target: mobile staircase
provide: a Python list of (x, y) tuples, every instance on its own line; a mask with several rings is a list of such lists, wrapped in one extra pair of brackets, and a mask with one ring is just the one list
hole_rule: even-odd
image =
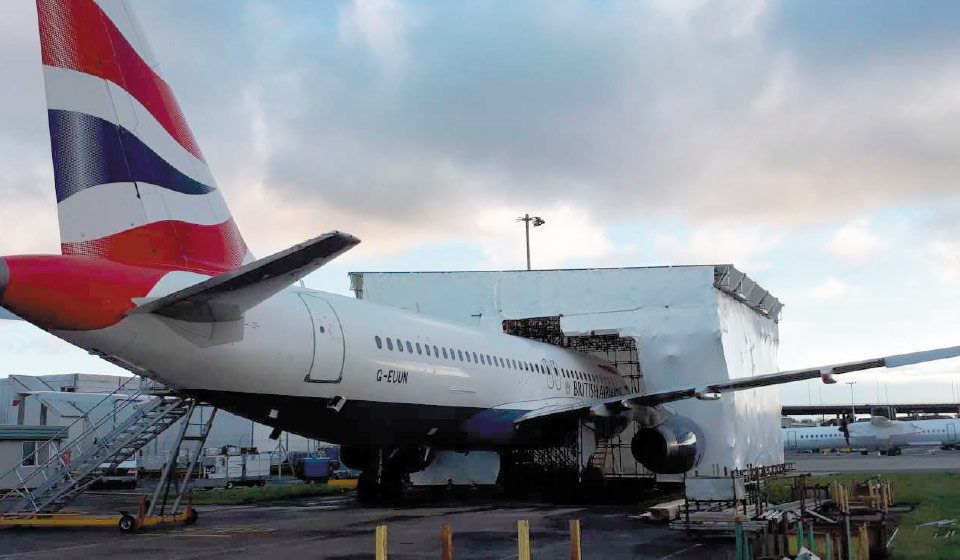
[[(18, 464), (0, 476), (0, 480), (16, 480), (16, 486), (0, 496), (0, 524), (30, 525), (29, 520), (49, 521), (53, 513), (57, 512), (122, 462), (134, 456), (141, 448), (182, 419), (176, 444), (177, 451), (167, 463), (155, 496), (162, 491), (164, 506), (175, 476), (178, 452), (185, 440), (196, 440), (196, 447), (190, 455), (190, 468), (179, 486), (173, 511), (177, 511), (191, 473), (195, 467), (216, 411), (201, 425), (198, 435), (187, 435), (191, 416), (199, 403), (194, 399), (174, 394), (164, 387), (142, 382), (138, 388), (129, 381), (106, 396), (85, 414), (63, 428), (51, 440), (38, 445), (35, 458)], [(124, 513), (120, 520), (121, 529), (135, 528), (143, 523), (143, 519), (136, 519)], [(147, 516), (151, 515), (157, 504), (151, 503)], [(93, 411), (103, 415), (94, 421)], [(196, 513), (189, 508), (192, 519), (196, 520)]]

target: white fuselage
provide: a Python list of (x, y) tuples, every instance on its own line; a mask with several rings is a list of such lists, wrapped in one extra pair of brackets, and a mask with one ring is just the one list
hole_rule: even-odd
[[(516, 443), (511, 420), (526, 411), (548, 405), (601, 398), (629, 392), (624, 380), (606, 363), (586, 355), (548, 344), (445, 322), (412, 312), (293, 286), (248, 311), (241, 320), (230, 323), (191, 323), (154, 315), (134, 315), (107, 329), (85, 332), (59, 332), (55, 334), (176, 389), (201, 396), (209, 402), (273, 426), (336, 443), (408, 442), (461, 447), (486, 447)], [(179, 282), (163, 281), (155, 290), (157, 296), (197, 280), (185, 277)]]
[(891, 421), (882, 417), (874, 417), (871, 421), (852, 423), (847, 426), (850, 436), (849, 445), (838, 426), (802, 428), (782, 428), (785, 451), (796, 451), (841, 448), (849, 447), (859, 449), (878, 450), (897, 449), (913, 445), (952, 445), (960, 443), (957, 432), (960, 427), (960, 419), (946, 419), (907, 421)]

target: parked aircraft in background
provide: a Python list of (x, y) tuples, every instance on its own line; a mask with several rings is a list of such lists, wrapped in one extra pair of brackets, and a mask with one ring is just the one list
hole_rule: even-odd
[(800, 428), (791, 427), (782, 429), (785, 451), (799, 451), (846, 448), (868, 451), (879, 451), (884, 454), (899, 455), (904, 447), (922, 445), (938, 445), (944, 448), (952, 448), (960, 443), (958, 436), (959, 418), (921, 420), (897, 420), (893, 407), (880, 406), (871, 408), (871, 419), (867, 422), (854, 422), (851, 417), (846, 417), (839, 426)]
[(762, 375), (652, 393), (632, 393), (610, 364), (564, 348), (444, 322), (426, 316), (296, 286), (297, 281), (360, 242), (351, 235), (334, 231), (258, 261), (250, 252), (167, 83), (163, 80), (128, 6), (121, 0), (37, 0), (62, 254), (0, 258), (0, 305), (46, 331), (122, 367), (227, 410), (275, 428), (342, 445), (342, 461), (362, 471), (361, 495), (372, 497), (396, 491), (405, 475), (427, 467), (436, 449), (492, 450), (557, 444), (588, 422), (601, 436), (619, 431), (633, 418), (642, 424), (632, 443), (633, 456), (655, 473), (681, 473), (697, 466), (704, 444), (700, 427), (662, 406), (681, 399), (715, 400), (730, 392), (814, 378), (833, 384), (835, 375), (866, 369), (899, 366), (960, 355), (959, 347)]

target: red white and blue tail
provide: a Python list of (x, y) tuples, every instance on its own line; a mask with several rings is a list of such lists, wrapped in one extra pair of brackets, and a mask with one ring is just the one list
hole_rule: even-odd
[(168, 84), (161, 77), (140, 28), (124, 0), (37, 0), (62, 249), (63, 255), (81, 255), (136, 266), (189, 271), (213, 275), (237, 268), (251, 256)]

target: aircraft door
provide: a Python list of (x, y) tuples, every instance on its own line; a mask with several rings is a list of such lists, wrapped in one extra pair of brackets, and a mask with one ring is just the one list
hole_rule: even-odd
[(947, 440), (950, 442), (957, 442), (957, 433), (955, 424), (951, 422), (947, 424)]
[(313, 338), (314, 342), (312, 366), (305, 380), (309, 382), (328, 383), (335, 383), (341, 381), (345, 354), (344, 347), (344, 337), (341, 325), (336, 313), (327, 300), (319, 296), (310, 294), (299, 294), (302, 300), (306, 306), (310, 315), (313, 328)]
[(787, 447), (794, 449), (798, 448), (796, 431), (791, 430), (787, 432)]

